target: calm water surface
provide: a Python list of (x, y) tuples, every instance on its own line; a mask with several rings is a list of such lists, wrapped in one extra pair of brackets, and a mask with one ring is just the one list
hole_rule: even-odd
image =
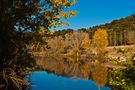
[(90, 80), (86, 80), (77, 78), (71, 78), (59, 76), (45, 72), (46, 71), (36, 71), (27, 76), (28, 81), (30, 82), (32, 86), (31, 87), (31, 88), (26, 89), (29, 90), (112, 90), (108, 87), (102, 86), (101, 87), (95, 86), (97, 85), (93, 82), (95, 81)]

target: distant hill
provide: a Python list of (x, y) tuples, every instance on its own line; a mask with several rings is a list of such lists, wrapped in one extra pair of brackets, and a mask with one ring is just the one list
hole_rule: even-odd
[(110, 47), (111, 46), (118, 45), (133, 44), (135, 43), (135, 14), (132, 15), (124, 18), (122, 18), (118, 20), (114, 20), (110, 23), (103, 24), (98, 26), (90, 27), (88, 30), (90, 34), (91, 38), (92, 37), (94, 33), (97, 29), (98, 28), (106, 29), (108, 32), (109, 37), (108, 37)]
[(92, 29), (103, 28), (109, 30), (135, 30), (135, 14), (132, 15), (124, 18), (122, 18), (118, 20), (114, 20), (110, 23), (102, 24), (104, 25), (95, 26), (91, 28), (88, 29), (92, 30), (90, 29), (94, 30)]
[[(91, 40), (93, 36), (95, 31), (99, 28), (107, 30), (108, 34), (108, 36), (109, 46), (113, 46), (124, 45), (131, 44), (135, 44), (135, 14), (133, 14), (133, 15), (125, 17), (126, 18), (122, 18), (118, 20), (113, 20), (112, 22), (96, 26), (90, 27), (89, 29), (85, 28), (79, 29), (77, 30), (80, 31), (88, 32), (90, 36), (90, 38)], [(58, 37), (56, 36), (60, 36), (64, 37), (66, 35), (64, 34), (71, 33), (75, 30), (71, 29), (63, 29), (65, 30), (60, 30), (55, 32), (53, 35), (54, 38), (54, 36)]]

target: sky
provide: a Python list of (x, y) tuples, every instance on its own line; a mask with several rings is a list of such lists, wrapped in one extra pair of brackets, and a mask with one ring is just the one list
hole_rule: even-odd
[(70, 10), (77, 10), (78, 12), (79, 13), (75, 16), (71, 18), (64, 20), (66, 21), (71, 24), (69, 25), (71, 26), (64, 26), (56, 29), (62, 30), (63, 29), (71, 28), (76, 30), (82, 28), (87, 28), (98, 25), (108, 23), (112, 21), (113, 20), (114, 20), (118, 19), (123, 18), (132, 14), (135, 14), (135, 0), (78, 0), (76, 4), (70, 8), (72, 9)]

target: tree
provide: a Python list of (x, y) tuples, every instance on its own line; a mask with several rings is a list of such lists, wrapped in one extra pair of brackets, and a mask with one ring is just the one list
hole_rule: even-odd
[(82, 47), (82, 43), (85, 37), (86, 33), (82, 31), (75, 31), (72, 33), (66, 34), (65, 37), (65, 41), (66, 47), (70, 48), (72, 50), (70, 50), (73, 55), (74, 53), (77, 54), (79, 53)]
[(55, 37), (47, 40), (48, 46), (51, 48), (45, 52), (50, 52), (54, 54), (59, 54), (63, 52), (64, 52), (64, 47), (65, 47), (63, 38), (60, 36), (59, 37)]
[(105, 50), (108, 45), (108, 35), (106, 31), (107, 30), (101, 29), (97, 29), (99, 30), (95, 31), (93, 38), (93, 41), (96, 48), (96, 60), (99, 60), (97, 61), (102, 63), (105, 62), (105, 51), (107, 50)]
[(98, 29), (95, 33), (93, 37), (93, 41), (96, 47), (99, 51), (104, 50), (108, 45), (108, 35), (106, 31), (107, 30), (102, 29)]
[(88, 32), (85, 36), (85, 37), (82, 43), (83, 47), (88, 50), (91, 48), (91, 44)]
[[(36, 44), (39, 42), (45, 43), (41, 37), (42, 35), (38, 32), (41, 30), (40, 27), (44, 27), (43, 32), (41, 33), (46, 33), (46, 30), (53, 28), (55, 29), (58, 26), (60, 26), (68, 23), (64, 22), (63, 22), (61, 18), (69, 18), (75, 15), (77, 11), (72, 11), (70, 10), (70, 6), (74, 5), (76, 1), (77, 0), (0, 0), (0, 73), (1, 71), (0, 76), (1, 80), (0, 83), (5, 84), (8, 89), (9, 90), (13, 90), (14, 86), (17, 88), (20, 88), (20, 86), (24, 85), (22, 78), (28, 72), (27, 68), (30, 68), (34, 66), (35, 62), (28, 51), (27, 46), (31, 44)], [(10, 79), (11, 75), (15, 78), (15, 80), (11, 78)], [(4, 75), (6, 75), (6, 79), (5, 77)], [(22, 82), (19, 81), (22, 80)]]
[(109, 45), (113, 46), (118, 45), (134, 44), (135, 40), (134, 42), (135, 36), (134, 38), (135, 30), (135, 25), (134, 27), (135, 19), (135, 14), (128, 16), (124, 18), (122, 18), (118, 20), (114, 20), (110, 23), (108, 23), (92, 27), (93, 28), (89, 28), (88, 32), (89, 31), (91, 35), (89, 36), (93, 36), (93, 32), (97, 30), (97, 28), (107, 29), (106, 30), (108, 31)]

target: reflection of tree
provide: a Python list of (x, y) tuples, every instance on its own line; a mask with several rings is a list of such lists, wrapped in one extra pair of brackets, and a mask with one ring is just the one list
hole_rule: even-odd
[(42, 69), (46, 70), (50, 72), (52, 72), (58, 75), (62, 75), (70, 77), (77, 77), (85, 79), (87, 79), (92, 78), (89, 76), (93, 76), (92, 77), (94, 81), (97, 85), (97, 86), (101, 87), (99, 86), (104, 86), (107, 82), (107, 73), (108, 75), (107, 71), (108, 71), (107, 67), (104, 67), (103, 63), (98, 63), (94, 65), (96, 66), (92, 67), (91, 61), (87, 61), (87, 60), (85, 61), (81, 59), (79, 60), (81, 61), (71, 60), (68, 58), (60, 58), (60, 57), (58, 58), (54, 57), (56, 58), (47, 57), (46, 60), (36, 60), (38, 61), (38, 65), (40, 65)]
[(88, 62), (82, 66), (81, 73), (84, 79), (89, 79), (91, 72), (91, 62)]
[(88, 79), (90, 75), (90, 71), (91, 63), (89, 61), (85, 61), (83, 60), (77, 61), (72, 58), (73, 59), (59, 57), (55, 58), (57, 57), (54, 58), (50, 57), (43, 57), (46, 58), (42, 60), (42, 59), (37, 60), (37, 63), (41, 68), (50, 72), (54, 72), (55, 74), (68, 76), (73, 77), (79, 77), (83, 78)]
[(103, 64), (97, 64), (97, 65), (92, 73), (92, 77), (94, 81), (97, 85), (97, 86), (101, 87), (99, 86), (104, 86), (107, 82), (107, 73), (108, 75), (107, 70), (108, 70), (107, 67), (104, 67)]

